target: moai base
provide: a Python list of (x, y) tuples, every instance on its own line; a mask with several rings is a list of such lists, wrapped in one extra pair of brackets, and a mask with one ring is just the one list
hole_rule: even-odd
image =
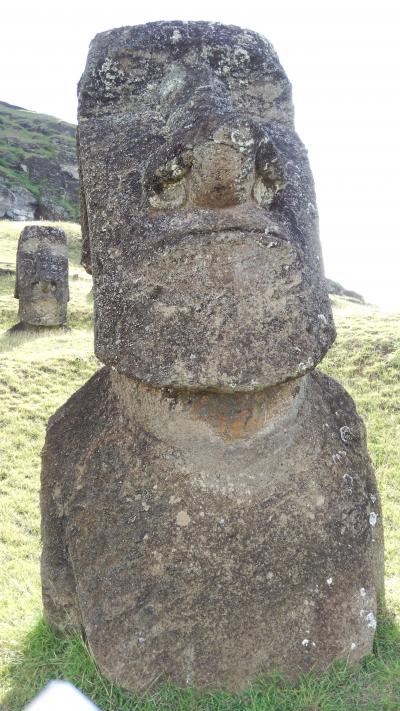
[(292, 679), (301, 671), (325, 668), (337, 658), (355, 662), (372, 649), (378, 600), (383, 586), (381, 513), (362, 423), (348, 394), (333, 380), (314, 370), (334, 340), (334, 327), (322, 269), (313, 183), (305, 151), (294, 131), (290, 85), (269, 42), (253, 32), (215, 24), (165, 22), (114, 30), (95, 37), (80, 85), (79, 146), (85, 243), (83, 261), (94, 277), (96, 354), (106, 365), (53, 416), (48, 426), (42, 472), (43, 598), (47, 619), (60, 629), (81, 629), (104, 675), (134, 692), (167, 681), (204, 687), (242, 689), (263, 671), (279, 670)]
[(12, 330), (34, 327), (53, 326), (64, 326), (67, 322), (67, 304), (69, 299), (67, 241), (63, 230), (48, 226), (27, 226), (22, 231), (18, 242), (16, 272), (15, 297), (19, 299), (19, 310), (20, 324)]

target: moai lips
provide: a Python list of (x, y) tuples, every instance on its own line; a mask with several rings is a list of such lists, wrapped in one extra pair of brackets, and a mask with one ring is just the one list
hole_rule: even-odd
[(124, 28), (99, 35), (91, 45), (87, 66), (80, 84), (79, 143), (83, 199), (87, 220), (85, 259), (93, 273), (96, 298), (95, 345), (98, 358), (122, 372), (158, 386), (251, 390), (274, 385), (305, 372), (318, 364), (335, 337), (331, 311), (323, 278), (313, 182), (304, 148), (294, 132), (290, 85), (270, 44), (255, 33), (206, 23), (157, 23), (134, 28)]
[(19, 299), (19, 313), (20, 321), (24, 324), (35, 326), (61, 326), (67, 323), (67, 303), (69, 299), (68, 280), (68, 263), (66, 235), (63, 230), (46, 226), (27, 226), (22, 231), (18, 242), (15, 297)]
[(305, 150), (294, 132), (290, 85), (270, 44), (255, 33), (215, 24), (167, 22), (117, 29), (95, 37), (80, 86), (79, 142), (84, 238), (83, 264), (94, 273), (95, 351), (106, 364), (50, 419), (42, 458), (42, 587), (46, 618), (60, 629), (81, 629), (103, 674), (134, 692), (162, 683), (242, 690), (263, 671), (279, 671), (294, 679), (301, 671), (324, 670), (337, 658), (356, 662), (372, 649), (379, 595), (382, 591), (382, 523), (376, 483), (366, 447), (364, 428), (351, 399), (339, 384), (317, 371), (308, 373), (321, 359), (335, 336), (322, 270), (313, 184)]

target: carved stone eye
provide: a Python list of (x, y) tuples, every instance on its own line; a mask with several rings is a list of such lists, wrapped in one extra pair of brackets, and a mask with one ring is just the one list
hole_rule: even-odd
[(255, 163), (256, 173), (256, 177), (253, 189), (253, 195), (255, 200), (264, 207), (270, 206), (277, 193), (285, 187), (285, 177), (283, 167), (275, 148), (271, 141), (265, 140), (259, 145), (256, 155)]
[(192, 164), (192, 155), (190, 151), (185, 151), (176, 155), (161, 166), (155, 170), (148, 184), (148, 193), (150, 205), (156, 209), (174, 209), (183, 205), (186, 200), (187, 195), (185, 179), (189, 172)]

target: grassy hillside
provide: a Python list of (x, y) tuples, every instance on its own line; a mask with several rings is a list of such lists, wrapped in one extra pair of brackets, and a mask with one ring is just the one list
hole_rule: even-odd
[[(368, 657), (356, 670), (340, 663), (320, 679), (305, 675), (295, 686), (285, 683), (278, 677), (262, 679), (245, 693), (238, 696), (222, 693), (197, 695), (193, 689), (179, 690), (172, 688), (134, 698), (103, 679), (83, 643), (77, 637), (59, 640), (42, 620), (39, 571), (39, 524), (38, 491), (40, 456), (47, 419), (99, 366), (93, 354), (91, 279), (79, 266), (80, 236), (78, 225), (65, 224), (70, 248), (70, 278), (69, 331), (47, 331), (42, 335), (25, 333), (10, 337), (4, 332), (17, 321), (18, 302), (13, 298), (14, 275), (5, 273), (0, 276), (0, 390), (1, 394), (0, 545), (0, 633), (1, 643), (0, 706), (5, 711), (17, 711), (40, 690), (49, 678), (68, 678), (88, 694), (103, 711), (281, 711), (338, 711), (343, 710), (400, 711), (400, 497), (399, 444), (400, 424), (400, 327), (398, 316), (380, 313), (365, 305), (359, 305), (337, 296), (333, 300), (338, 332), (337, 342), (324, 362), (323, 369), (341, 381), (352, 394), (367, 424), (370, 448), (383, 497), (386, 539), (386, 585), (389, 614), (380, 620), (375, 654)], [(6, 271), (14, 267), (16, 246), (22, 224), (3, 222), (0, 226), (0, 266)]]
[(23, 189), (19, 197), (20, 207), (25, 206), (27, 195), (26, 191), (31, 194), (33, 209), (37, 218), (52, 218), (59, 215), (65, 219), (75, 220), (79, 217), (77, 166), (75, 142), (75, 126), (51, 116), (40, 114), (16, 107), (0, 101), (0, 185), (4, 202), (7, 203), (6, 192), (9, 188), (9, 201), (11, 206), (11, 196), (16, 187)]

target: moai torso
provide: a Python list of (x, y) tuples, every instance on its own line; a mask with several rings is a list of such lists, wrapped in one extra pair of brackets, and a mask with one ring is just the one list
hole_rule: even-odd
[(66, 235), (63, 230), (47, 226), (27, 226), (22, 231), (18, 242), (16, 276), (15, 297), (19, 299), (19, 315), (21, 323), (30, 326), (58, 326), (65, 325), (67, 321), (67, 304), (69, 299), (68, 278), (68, 263)]
[(252, 32), (215, 24), (167, 22), (114, 30), (95, 37), (80, 85), (79, 148), (85, 240), (83, 261), (94, 277), (96, 355), (106, 364), (50, 421), (44, 452), (42, 481), (43, 595), (47, 618), (59, 627), (82, 628), (103, 674), (135, 692), (157, 681), (241, 689), (264, 670), (279, 670), (293, 678), (300, 670), (323, 669), (337, 657), (355, 661), (372, 648), (378, 596), (382, 587), (382, 528), (375, 481), (366, 449), (364, 428), (350, 397), (336, 382), (313, 370), (334, 340), (334, 327), (322, 269), (313, 184), (305, 150), (294, 132), (290, 85), (269, 42)]

